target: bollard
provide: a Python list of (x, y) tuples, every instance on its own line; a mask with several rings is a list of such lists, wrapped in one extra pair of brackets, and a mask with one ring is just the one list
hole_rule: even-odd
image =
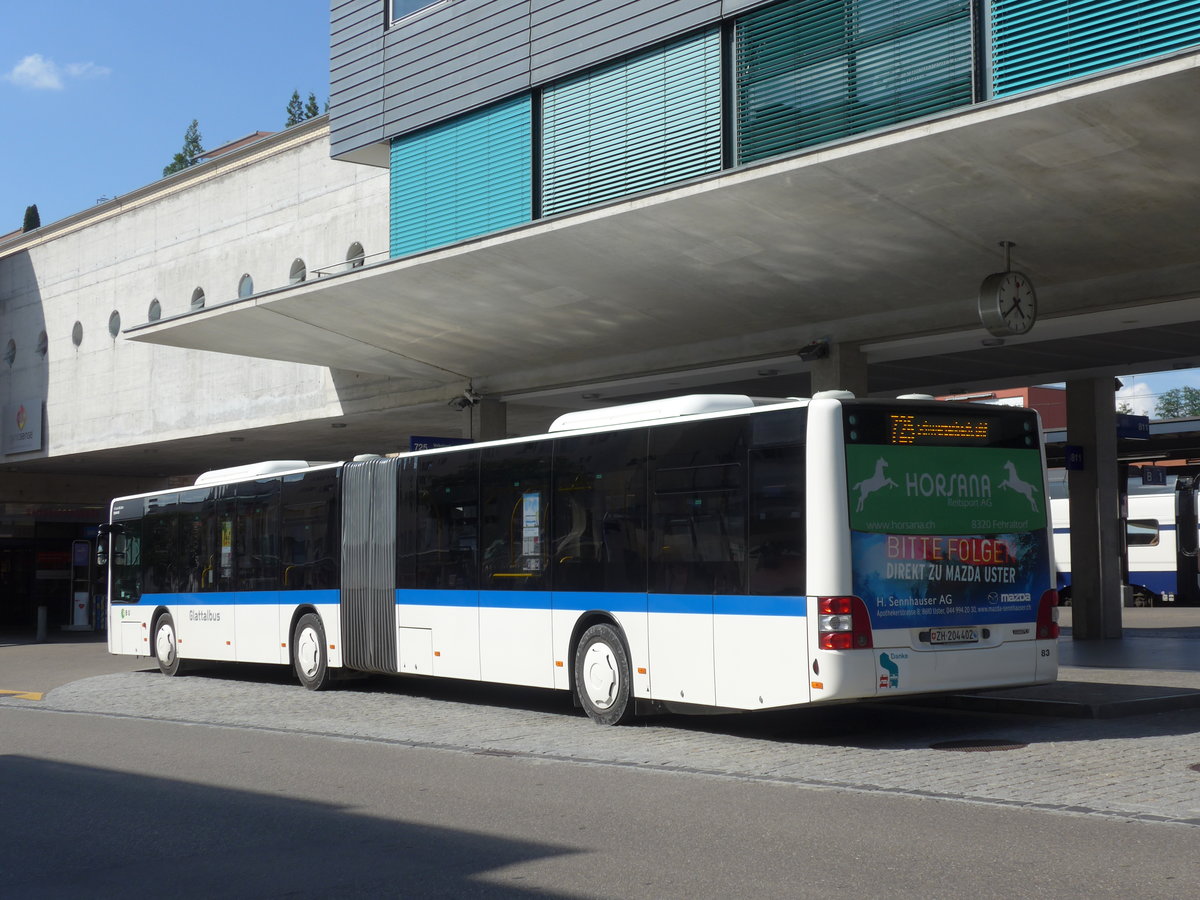
[(47, 607), (43, 605), (37, 608), (37, 622), (36, 641), (43, 644), (47, 639)]

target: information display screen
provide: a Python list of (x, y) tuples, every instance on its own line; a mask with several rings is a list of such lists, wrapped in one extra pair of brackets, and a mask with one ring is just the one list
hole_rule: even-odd
[(963, 407), (903, 410), (897, 410), (895, 405), (884, 406), (865, 403), (846, 403), (844, 407), (846, 441), (848, 445), (861, 444), (915, 446), (991, 447), (1018, 449), (1035, 449), (1040, 446), (1035, 413), (1030, 411), (1007, 408), (972, 409)]

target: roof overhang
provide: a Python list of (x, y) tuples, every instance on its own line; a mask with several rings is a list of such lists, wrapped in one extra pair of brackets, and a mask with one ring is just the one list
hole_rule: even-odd
[[(734, 366), (787, 357), (814, 339), (854, 342), (865, 348), (874, 391), (1029, 382), (1094, 371), (1139, 370), (1200, 363), (1200, 318), (1200, 264), (1194, 233), (1200, 201), (1200, 54), (1184, 55), (969, 109), (637, 197), (128, 329), (127, 339), (395, 376), (416, 390), (472, 378), (500, 394), (707, 366)], [(1042, 320), (1029, 336), (986, 347), (974, 304), (981, 278), (1003, 268), (1000, 240), (1015, 241), (1014, 264), (1037, 282)]]

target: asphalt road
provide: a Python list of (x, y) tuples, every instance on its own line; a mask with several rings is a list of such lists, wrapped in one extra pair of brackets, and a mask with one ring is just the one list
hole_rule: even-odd
[[(25, 898), (162, 896), (175, 897), (627, 897), (631, 898), (774, 897), (1185, 897), (1200, 883), (1196, 828), (1093, 818), (929, 799), (821, 789), (762, 781), (399, 745), (387, 742), (51, 711), (31, 706), (0, 709), (0, 895)], [(838, 752), (829, 748), (829, 772), (838, 774)]]

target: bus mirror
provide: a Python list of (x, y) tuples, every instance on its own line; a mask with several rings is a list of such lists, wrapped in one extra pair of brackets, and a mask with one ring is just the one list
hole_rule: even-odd
[(108, 554), (106, 542), (102, 537), (97, 545), (96, 550), (95, 562), (98, 568), (103, 568), (107, 566), (108, 558)]

